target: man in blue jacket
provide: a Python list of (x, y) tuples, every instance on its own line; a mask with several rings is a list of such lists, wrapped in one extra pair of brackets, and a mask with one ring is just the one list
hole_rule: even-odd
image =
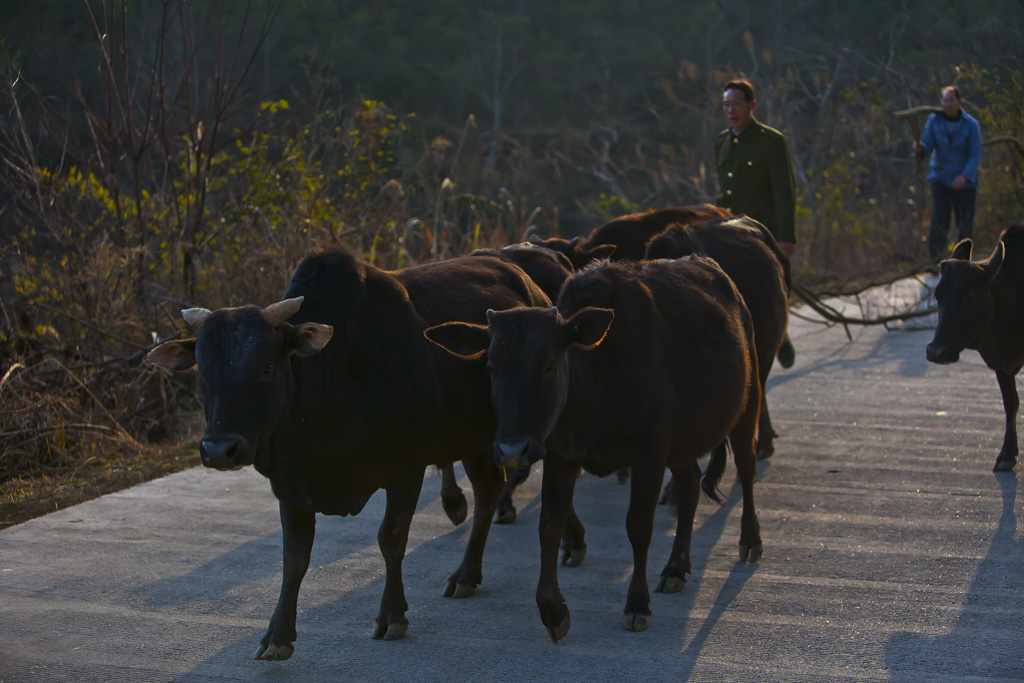
[(972, 236), (978, 180), (978, 170), (981, 159), (982, 143), (978, 121), (963, 111), (961, 95), (955, 86), (947, 86), (942, 89), (941, 100), (943, 112), (933, 114), (928, 118), (921, 140), (915, 142), (915, 152), (921, 157), (932, 153), (928, 178), (932, 191), (932, 217), (929, 236), (929, 253), (932, 261), (944, 257), (951, 220), (951, 213), (955, 213), (959, 240)]

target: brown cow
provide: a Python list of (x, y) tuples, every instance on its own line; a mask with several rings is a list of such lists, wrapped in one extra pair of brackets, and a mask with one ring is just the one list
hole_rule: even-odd
[(772, 427), (766, 401), (765, 391), (767, 378), (786, 333), (788, 317), (788, 300), (791, 286), (789, 261), (782, 252), (773, 236), (762, 224), (746, 216), (713, 219), (691, 224), (674, 224), (651, 240), (647, 247), (646, 258), (678, 258), (692, 254), (700, 254), (713, 258), (735, 283), (750, 312), (754, 327), (762, 392), (762, 404), (758, 431), (757, 460), (767, 459), (773, 454), (775, 433)]
[[(695, 257), (670, 261), (599, 263), (575, 275), (564, 284), (555, 309), (525, 308), (487, 314), (488, 326), (454, 323), (426, 330), (427, 337), (457, 355), (470, 360), (486, 355), (491, 375), (491, 397), (499, 420), (494, 456), (502, 465), (519, 466), (544, 458), (540, 527), (542, 567), (536, 597), (543, 623), (555, 642), (569, 631), (569, 614), (557, 584), (559, 546), (570, 512), (574, 484), (579, 466), (602, 477), (627, 465), (633, 472), (627, 531), (633, 549), (634, 569), (627, 596), (622, 625), (633, 632), (646, 629), (651, 617), (646, 566), (656, 504), (666, 466), (672, 471), (681, 505), (675, 542), (656, 590), (670, 592), (680, 591), (691, 568), (690, 543), (700, 484), (699, 457), (728, 437), (734, 450), (744, 496), (740, 548), (741, 560), (757, 561), (763, 550), (753, 499), (755, 460), (753, 448), (760, 394), (752, 324), (740, 294), (726, 274), (710, 259)], [(704, 490), (714, 491), (714, 481), (705, 483)]]

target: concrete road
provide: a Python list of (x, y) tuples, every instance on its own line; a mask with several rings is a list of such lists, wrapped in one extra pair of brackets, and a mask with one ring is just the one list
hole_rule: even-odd
[[(453, 528), (441, 512), (438, 475), (427, 476), (404, 567), (411, 628), (402, 642), (380, 642), (368, 637), (383, 586), (384, 565), (375, 543), (384, 500), (379, 493), (356, 519), (319, 518), (311, 569), (302, 588), (295, 655), (284, 663), (251, 660), (277, 598), (281, 570), (281, 533), (269, 485), (254, 472), (222, 473), (193, 469), (0, 531), (0, 681), (527, 681), (616, 680), (673, 681), (1024, 680), (1024, 544), (1017, 529), (1023, 502), (1016, 473), (996, 475), (990, 471), (1001, 442), (1003, 417), (995, 379), (973, 351), (954, 367), (929, 366), (923, 352), (931, 332), (854, 328), (849, 342), (843, 329), (793, 320), (792, 335), (799, 355), (792, 370), (775, 370), (768, 396), (779, 438), (775, 457), (760, 465), (757, 497), (766, 555), (757, 565), (736, 563), (741, 492), (733, 485), (726, 505), (701, 502), (694, 537), (695, 572), (679, 595), (653, 594), (650, 630), (634, 635), (618, 626), (632, 561), (624, 526), (629, 487), (586, 475), (577, 485), (577, 509), (588, 530), (589, 553), (582, 567), (560, 570), (560, 583), (572, 613), (572, 630), (558, 646), (548, 640), (534, 602), (538, 565), (539, 472), (517, 493), (517, 523), (492, 530), (485, 558), (484, 581), (474, 597), (458, 601), (440, 597), (446, 576), (459, 564), (470, 525)], [(652, 586), (669, 553), (675, 522), (661, 509), (657, 517), (650, 565)]]

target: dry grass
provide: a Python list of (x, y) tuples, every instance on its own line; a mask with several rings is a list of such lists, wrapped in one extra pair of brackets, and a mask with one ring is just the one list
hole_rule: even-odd
[(134, 453), (91, 456), (73, 468), (58, 474), (13, 479), (0, 483), (0, 529), (8, 527), (64, 508), (199, 464), (196, 446), (192, 445), (150, 446)]

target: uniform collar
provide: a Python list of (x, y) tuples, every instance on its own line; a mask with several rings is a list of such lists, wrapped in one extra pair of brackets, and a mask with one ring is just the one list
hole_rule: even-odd
[(750, 124), (742, 132), (738, 134), (730, 127), (726, 129), (729, 135), (734, 138), (745, 139), (751, 136), (755, 131), (755, 130), (760, 128), (761, 124), (756, 118), (753, 118)]

